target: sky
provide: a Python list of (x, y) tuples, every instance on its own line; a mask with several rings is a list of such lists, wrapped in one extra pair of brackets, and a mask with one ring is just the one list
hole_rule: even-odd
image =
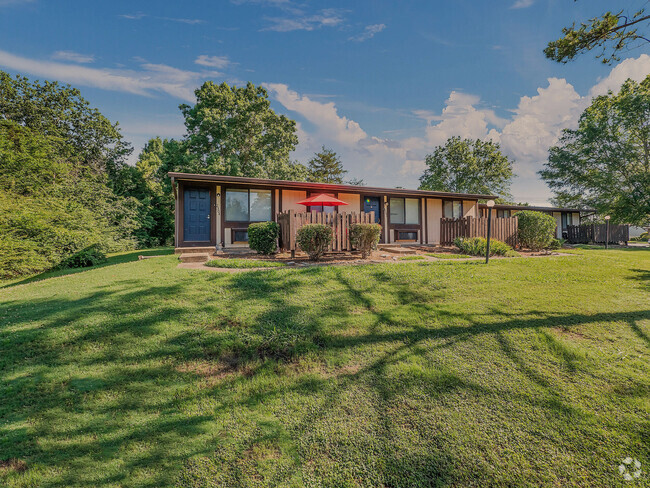
[(80, 88), (83, 97), (119, 126), (134, 148), (131, 164), (149, 137), (180, 138), (185, 132), (179, 104), (194, 102), (194, 90), (207, 80), (241, 85), (249, 81), (267, 88), (273, 109), (297, 121), (299, 144), (291, 159), (306, 163), (323, 144), (339, 154), (350, 178), (360, 178), (372, 186), (417, 188), (427, 155), (452, 136), (494, 140), (515, 163), (514, 201), (546, 205), (552, 194), (537, 175), (562, 129), (575, 127), (580, 114), (594, 96), (617, 90), (626, 78), (641, 80), (650, 73), (650, 43), (622, 53), (620, 61), (605, 66), (590, 53), (569, 64), (559, 64), (546, 59), (542, 52), (548, 41), (560, 38), (562, 27), (602, 14), (608, 9), (644, 7), (646, 0), (391, 0), (324, 1), (292, 0), (94, 1), (0, 0), (0, 69), (32, 79), (61, 81)]

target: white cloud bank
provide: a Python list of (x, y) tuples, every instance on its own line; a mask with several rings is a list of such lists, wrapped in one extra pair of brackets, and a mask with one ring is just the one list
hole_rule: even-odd
[(360, 42), (373, 38), (376, 34), (382, 32), (386, 27), (386, 25), (382, 23), (383, 24), (375, 24), (366, 26), (362, 32), (358, 35), (349, 37), (348, 40)]
[(16, 55), (0, 50), (0, 67), (11, 69), (24, 74), (28, 74), (72, 84), (128, 93), (145, 96), (152, 96), (157, 93), (162, 93), (190, 102), (195, 101), (194, 90), (203, 80), (222, 75), (211, 71), (192, 71), (178, 69), (167, 65), (141, 62), (139, 70), (99, 68), (94, 68), (67, 63), (32, 59)]
[(67, 51), (63, 50), (54, 52), (51, 56), (52, 59), (57, 60), (73, 62), (83, 64), (87, 63), (91, 63), (95, 61), (94, 55), (88, 55), (79, 53), (72, 51)]
[(298, 158), (306, 160), (324, 144), (338, 152), (353, 177), (364, 178), (367, 183), (388, 186), (418, 187), (418, 179), (424, 168), (424, 156), (452, 136), (487, 139), (500, 143), (504, 153), (516, 160), (515, 171), (518, 176), (513, 185), (513, 195), (517, 200), (540, 204), (545, 202), (552, 194), (536, 175), (546, 161), (549, 147), (556, 143), (563, 129), (576, 126), (579, 116), (588, 105), (593, 97), (617, 89), (628, 77), (640, 81), (650, 73), (650, 56), (644, 54), (636, 58), (626, 60), (612, 69), (609, 75), (593, 86), (585, 96), (581, 96), (565, 79), (549, 78), (545, 87), (538, 88), (536, 95), (521, 97), (518, 106), (510, 111), (512, 116), (506, 119), (498, 117), (492, 110), (483, 107), (478, 96), (454, 91), (449, 96), (441, 113), (419, 110), (413, 113), (425, 122), (424, 135), (396, 140), (378, 138), (370, 135), (356, 122), (341, 114), (333, 102), (319, 102), (291, 90), (287, 85), (278, 83), (265, 85), (271, 94), (284, 108), (305, 120), (314, 128), (306, 131), (303, 125), (299, 125), (300, 144), (297, 151)]

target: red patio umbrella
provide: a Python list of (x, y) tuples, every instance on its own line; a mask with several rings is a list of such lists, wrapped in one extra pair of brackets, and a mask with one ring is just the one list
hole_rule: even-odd
[(296, 203), (307, 206), (334, 206), (349, 205), (349, 203), (345, 202), (334, 197), (330, 195), (324, 194), (318, 194), (320, 195), (313, 196), (301, 201)]

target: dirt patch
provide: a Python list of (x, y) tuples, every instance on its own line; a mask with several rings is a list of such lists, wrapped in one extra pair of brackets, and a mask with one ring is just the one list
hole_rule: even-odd
[(6, 460), (0, 460), (0, 472), (7, 471), (11, 471), (19, 473), (25, 472), (27, 469), (27, 464), (25, 461), (13, 458)]
[(176, 371), (183, 373), (190, 373), (201, 377), (207, 379), (212, 383), (226, 378), (242, 371), (239, 359), (234, 356), (225, 356), (217, 360), (198, 360), (182, 363), (176, 366)]
[(588, 339), (588, 337), (583, 334), (564, 327), (553, 327), (551, 330), (558, 336), (567, 338), (572, 339)]

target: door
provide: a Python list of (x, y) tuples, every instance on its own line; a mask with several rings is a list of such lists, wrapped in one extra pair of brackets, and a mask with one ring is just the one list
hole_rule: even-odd
[(210, 200), (210, 190), (202, 188), (186, 188), (184, 191), (184, 209), (183, 222), (184, 242), (210, 242), (211, 238), (210, 225)]
[(363, 211), (368, 212), (375, 211), (375, 223), (380, 223), (381, 218), (380, 207), (380, 197), (364, 197), (364, 202)]

